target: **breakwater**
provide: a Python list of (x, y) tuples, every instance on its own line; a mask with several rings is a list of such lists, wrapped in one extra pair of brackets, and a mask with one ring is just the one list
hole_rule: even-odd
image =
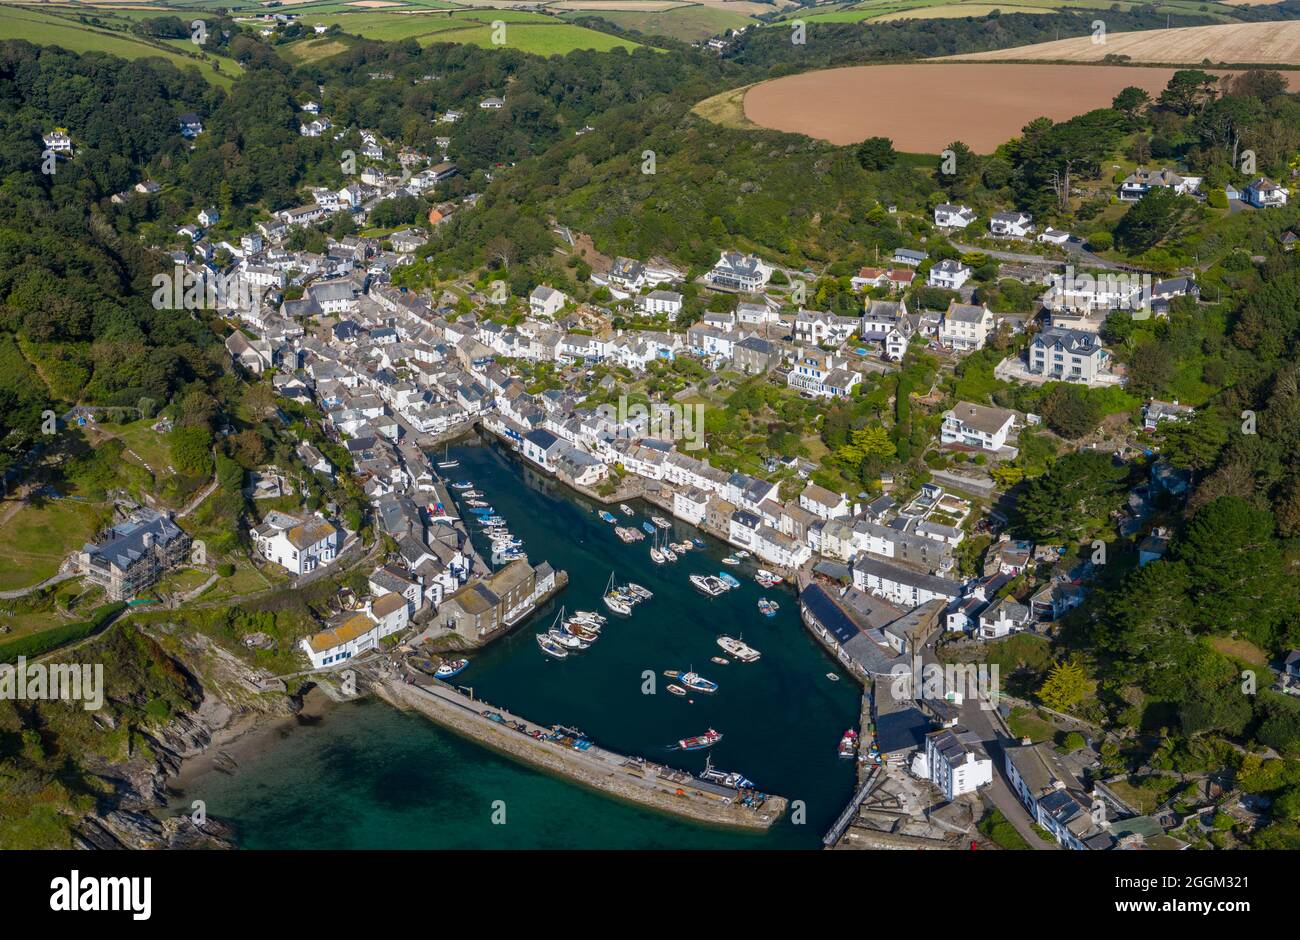
[(688, 774), (595, 746), (582, 751), (541, 737), (551, 731), (495, 707), (486, 707), (462, 693), (426, 677), (409, 676), (406, 680), (386, 679), (376, 683), (375, 692), (395, 706), (413, 709), (444, 727), (533, 766), (618, 798), (707, 824), (762, 830), (770, 828), (784, 813), (788, 802), (783, 797), (767, 795), (756, 807), (741, 804), (738, 791), (696, 779)]

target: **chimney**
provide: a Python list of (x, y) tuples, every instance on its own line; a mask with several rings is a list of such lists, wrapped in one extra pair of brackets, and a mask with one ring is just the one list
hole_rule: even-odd
[(1031, 738), (1027, 736), (1022, 737), (1020, 742), (1022, 746), (1031, 746), (1032, 742)]

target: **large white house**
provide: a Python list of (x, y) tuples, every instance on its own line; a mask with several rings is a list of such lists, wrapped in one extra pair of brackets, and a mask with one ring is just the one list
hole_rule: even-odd
[(276, 510), (269, 512), (261, 524), (249, 531), (258, 551), (268, 560), (277, 563), (295, 575), (305, 574), (333, 561), (340, 547), (340, 534), (337, 528), (321, 516), (298, 516)]
[(677, 292), (665, 290), (655, 290), (638, 298), (638, 304), (643, 312), (650, 315), (665, 314), (669, 320), (674, 320), (681, 311), (683, 303), (683, 295)]
[(1036, 334), (1029, 349), (1028, 367), (1031, 373), (1059, 380), (1079, 382), (1091, 385), (1098, 384), (1110, 358), (1095, 333), (1053, 326)]
[(992, 214), (989, 224), (990, 232), (995, 235), (1018, 237), (1027, 237), (1033, 229), (1032, 216), (1023, 212), (1015, 211), (1013, 212), (1000, 212)]
[(1265, 177), (1259, 177), (1246, 186), (1243, 192), (1246, 202), (1257, 208), (1268, 208), (1285, 206), (1288, 199), (1288, 193), (1281, 186)]
[(718, 261), (708, 273), (707, 278), (713, 286), (753, 293), (761, 290), (768, 282), (774, 269), (755, 256), (732, 251), (722, 251)]
[(941, 228), (965, 228), (977, 218), (977, 214), (971, 209), (963, 205), (941, 204), (934, 208), (934, 217), (935, 225)]
[(563, 309), (567, 299), (564, 293), (544, 285), (539, 285), (533, 289), (529, 296), (530, 311), (533, 315), (544, 316), (553, 316)]
[(956, 350), (969, 351), (982, 348), (994, 326), (994, 318), (987, 306), (981, 305), (962, 304), (953, 300), (945, 313), (939, 332), (939, 343)]
[(796, 360), (787, 377), (788, 386), (817, 397), (847, 397), (862, 378), (858, 372), (846, 368), (845, 364), (832, 355), (818, 350), (810, 350)]
[(941, 429), (941, 443), (946, 444), (959, 444), (989, 451), (998, 451), (1004, 446), (1015, 421), (1015, 413), (1007, 410), (959, 401), (949, 410), (944, 413)]
[(947, 259), (931, 267), (928, 277), (928, 286), (952, 290), (959, 290), (972, 275), (972, 269), (956, 260)]

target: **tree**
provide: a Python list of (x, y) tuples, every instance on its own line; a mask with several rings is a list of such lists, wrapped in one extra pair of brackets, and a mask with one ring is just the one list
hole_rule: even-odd
[(212, 445), (211, 435), (207, 428), (194, 426), (182, 426), (174, 429), (170, 434), (169, 447), (173, 464), (180, 473), (190, 476), (206, 475), (211, 472), (212, 464), (210, 449)]
[(1121, 502), (1123, 495), (1122, 481), (1126, 473), (1123, 467), (1115, 467), (1109, 455), (1090, 450), (1068, 454), (1058, 460), (1043, 474), (1030, 481), (1017, 502), (1020, 527), (1031, 537), (1039, 541), (1052, 541), (1076, 536), (1098, 519), (1102, 519)]
[(1182, 115), (1188, 115), (1201, 109), (1213, 99), (1219, 77), (1195, 68), (1175, 71), (1158, 100), (1162, 106)]
[(1174, 467), (1198, 472), (1213, 466), (1228, 439), (1228, 430), (1222, 418), (1210, 409), (1201, 409), (1186, 421), (1165, 421), (1160, 426), (1162, 437), (1161, 453)]
[(1096, 398), (1090, 395), (1086, 387), (1065, 383), (1053, 387), (1042, 402), (1040, 409), (1047, 424), (1053, 431), (1069, 439), (1077, 439), (1094, 431), (1103, 417), (1103, 410)]
[(1273, 70), (1253, 69), (1241, 73), (1232, 78), (1230, 85), (1231, 94), (1239, 96), (1252, 97), (1263, 102), (1267, 102), (1288, 92), (1288, 82), (1281, 73)]
[(1136, 123), (1151, 101), (1150, 94), (1140, 87), (1128, 86), (1121, 90), (1112, 101), (1112, 107), (1124, 114), (1131, 125)]
[(897, 155), (890, 139), (882, 136), (874, 136), (866, 139), (856, 150), (857, 160), (864, 170), (873, 171), (885, 170), (894, 165)]
[(1265, 647), (1272, 647), (1278, 639), (1280, 627), (1295, 613), (1296, 588), (1274, 535), (1273, 513), (1259, 509), (1238, 497), (1224, 496), (1201, 508), (1171, 548), (1171, 555), (1187, 567), (1190, 580), (1187, 609), (1189, 626), (1202, 632), (1224, 635), (1238, 633)]
[(1082, 664), (1076, 658), (1056, 663), (1037, 693), (1039, 700), (1052, 709), (1065, 712), (1079, 703), (1089, 691), (1090, 682)]
[(1141, 252), (1154, 246), (1172, 235), (1178, 226), (1195, 209), (1195, 202), (1189, 197), (1175, 193), (1172, 189), (1160, 187), (1150, 191), (1121, 217), (1115, 228), (1114, 236), (1117, 243), (1131, 252)]

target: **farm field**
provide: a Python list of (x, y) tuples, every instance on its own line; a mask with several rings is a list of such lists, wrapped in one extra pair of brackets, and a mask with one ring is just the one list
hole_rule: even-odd
[[(960, 140), (977, 152), (987, 153), (1019, 132), (1027, 122), (1042, 115), (1059, 121), (1108, 104), (1121, 89), (1132, 84), (1156, 95), (1167, 83), (1174, 69), (1113, 66), (943, 63), (848, 67), (797, 74), (757, 84), (747, 91), (743, 100), (743, 116), (759, 126), (806, 135), (844, 146), (874, 135), (889, 136), (900, 151), (935, 154), (955, 140)], [(909, 103), (902, 111), (884, 105), (901, 99)]]
[[(1006, 13), (1046, 13), (1067, 10), (1108, 10), (1114, 8), (1126, 11), (1145, 5), (1131, 0), (1017, 0), (1006, 2), (991, 2), (987, 0), (865, 0), (859, 3), (844, 4), (822, 12), (806, 14), (796, 11), (787, 12), (781, 19), (798, 18), (810, 23), (821, 22), (857, 22), (865, 20), (880, 22), (908, 19), (952, 18), (969, 16), (984, 17), (994, 10)], [(1156, 12), (1232, 18), (1232, 4), (1218, 2), (1199, 3), (1195, 0), (1167, 0), (1150, 5)]]
[(1135, 62), (1199, 65), (1205, 62), (1235, 65), (1283, 65), (1300, 66), (1300, 21), (1241, 23), (1108, 34), (1104, 43), (1096, 44), (1087, 36), (969, 55), (946, 57), (966, 61), (987, 61), (992, 60), (1088, 62), (1100, 61), (1107, 55), (1123, 55)]
[[(494, 20), (506, 23), (505, 46), (544, 56), (584, 49), (607, 51), (614, 48), (635, 49), (637, 43), (548, 16), (527, 12), (507, 10), (463, 10), (444, 12), (429, 11), (417, 13), (382, 13), (372, 12), (324, 13), (312, 17), (312, 21), (338, 25), (344, 32), (368, 39), (389, 41), (413, 38), (424, 45), (440, 42), (469, 43), (491, 48)], [(309, 38), (280, 48), (288, 57), (299, 62), (317, 61), (341, 51), (346, 47), (339, 39), (329, 37), (322, 39)]]
[(222, 58), (220, 73), (209, 62), (167, 49), (164, 44), (156, 45), (127, 33), (80, 23), (55, 14), (0, 3), (0, 39), (23, 39), (43, 45), (55, 45), (74, 52), (100, 51), (129, 59), (152, 57), (167, 59), (179, 68), (196, 67), (209, 82), (228, 86), (241, 69), (234, 60)]

